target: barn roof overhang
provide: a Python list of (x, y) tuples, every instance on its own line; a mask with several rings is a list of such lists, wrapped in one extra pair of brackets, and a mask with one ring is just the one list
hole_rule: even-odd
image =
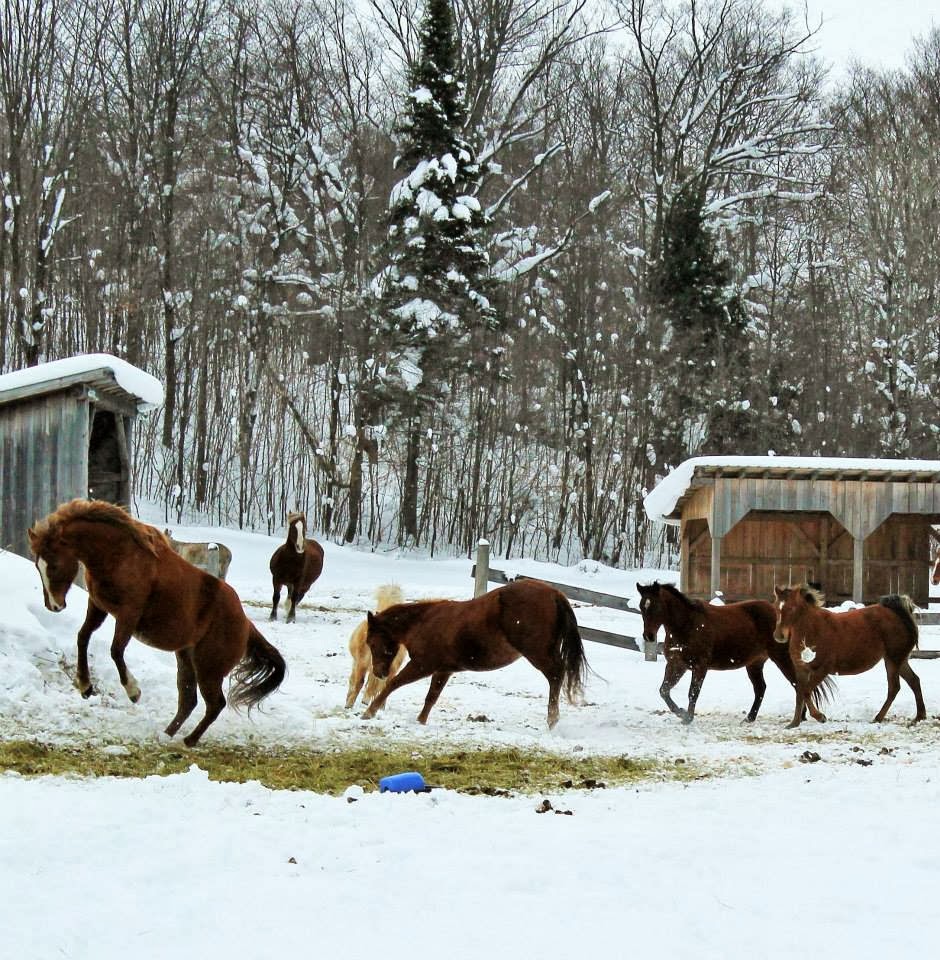
[(155, 378), (120, 359), (104, 354), (94, 354), (54, 361), (0, 376), (0, 406), (16, 403), (59, 392), (78, 390), (90, 399), (115, 410), (127, 413), (144, 412), (152, 409), (163, 401), (163, 387)]
[(718, 479), (729, 480), (767, 479), (817, 481), (859, 481), (877, 483), (923, 483), (940, 484), (940, 461), (846, 458), (778, 457), (702, 457), (687, 460), (665, 477), (645, 498), (644, 507), (650, 519), (675, 524), (681, 520), (683, 508), (697, 489), (713, 485)]

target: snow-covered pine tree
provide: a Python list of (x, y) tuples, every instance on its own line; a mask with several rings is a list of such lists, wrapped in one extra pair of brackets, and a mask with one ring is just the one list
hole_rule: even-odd
[(481, 172), (472, 146), (463, 134), (466, 117), (463, 85), (457, 75), (458, 51), (451, 0), (427, 0), (420, 30), (420, 53), (409, 73), (409, 90), (403, 118), (398, 126), (399, 152), (395, 167), (403, 173), (391, 192), (383, 267), (377, 279), (379, 333), (386, 359), (387, 375), (379, 387), (386, 417), (400, 421), (408, 438), (400, 539), (417, 540), (418, 459), (434, 408), (446, 394), (452, 372), (468, 363), (473, 330), (492, 322), (495, 315), (485, 292), (490, 265), (481, 236), (487, 221), (475, 194)]
[(694, 453), (720, 453), (752, 448), (751, 421), (747, 396), (750, 377), (746, 332), (747, 316), (740, 296), (731, 289), (731, 269), (727, 260), (718, 259), (714, 236), (705, 223), (701, 201), (692, 188), (677, 192), (664, 216), (662, 254), (651, 275), (651, 291), (668, 331), (662, 371), (666, 381), (662, 394), (665, 398), (662, 459), (675, 463)]

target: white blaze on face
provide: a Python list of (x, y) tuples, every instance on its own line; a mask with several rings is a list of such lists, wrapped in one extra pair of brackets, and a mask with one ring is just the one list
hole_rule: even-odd
[(48, 575), (47, 563), (44, 558), (40, 557), (36, 562), (41, 578), (48, 605), (52, 610), (57, 612), (63, 610), (63, 605), (58, 602), (53, 596)]
[(297, 520), (294, 525), (296, 533), (295, 548), (298, 553), (303, 553), (305, 549), (305, 543), (303, 529), (303, 524), (301, 520)]

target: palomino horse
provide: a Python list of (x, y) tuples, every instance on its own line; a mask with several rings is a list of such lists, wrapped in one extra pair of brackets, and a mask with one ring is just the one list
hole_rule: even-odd
[(423, 725), (452, 673), (465, 670), (486, 671), (501, 668), (524, 656), (549, 681), (548, 726), (553, 727), (558, 719), (559, 693), (563, 688), (570, 702), (582, 694), (587, 664), (575, 616), (564, 594), (541, 581), (527, 579), (509, 584), (468, 601), (434, 600), (396, 605), (368, 617), (367, 642), (372, 654), (373, 673), (380, 679), (388, 677), (391, 664), (402, 646), (411, 658), (401, 671), (389, 680), (362, 716), (371, 719), (393, 691), (407, 684), (431, 675), (431, 684), (418, 720)]
[(834, 612), (823, 608), (824, 598), (819, 591), (803, 584), (795, 587), (774, 587), (777, 603), (777, 624), (775, 636), (781, 645), (786, 644), (796, 671), (797, 703), (791, 727), (799, 726), (804, 702), (815, 720), (825, 721), (825, 716), (817, 710), (812, 695), (820, 686), (831, 683), (830, 674), (854, 675), (867, 671), (884, 659), (888, 683), (887, 699), (873, 720), (881, 723), (900, 689), (900, 676), (913, 691), (916, 705), (915, 721), (926, 719), (926, 712), (919, 679), (910, 666), (908, 658), (918, 641), (918, 628), (913, 615), (914, 606), (909, 597), (896, 595), (883, 596), (877, 604), (844, 612)]
[(320, 544), (306, 537), (306, 521), (304, 513), (289, 513), (287, 520), (288, 526), (286, 542), (274, 552), (269, 563), (273, 585), (273, 598), (270, 619), (276, 620), (282, 585), (288, 588), (289, 608), (285, 622), (294, 622), (296, 609), (306, 593), (322, 572), (324, 552)]
[[(348, 710), (353, 706), (365, 681), (365, 689), (363, 693), (363, 703), (367, 704), (371, 702), (386, 683), (398, 672), (405, 657), (405, 650), (402, 646), (392, 661), (385, 680), (378, 679), (372, 670), (372, 657), (366, 640), (368, 629), (368, 620), (363, 620), (354, 630), (349, 641), (349, 651), (353, 660), (349, 680), (347, 697), (345, 705)], [(403, 603), (402, 589), (397, 585), (392, 584), (379, 586), (376, 591), (376, 611), (380, 612), (393, 605)]]
[[(723, 605), (710, 604), (687, 597), (672, 585), (655, 582), (648, 585), (637, 584), (641, 596), (640, 607), (643, 618), (643, 635), (646, 642), (653, 642), (660, 627), (664, 627), (666, 668), (660, 694), (670, 710), (686, 723), (691, 723), (704, 679), (709, 669), (725, 670), (745, 668), (754, 690), (754, 700), (746, 716), (747, 722), (754, 722), (767, 689), (763, 674), (765, 662), (771, 658), (791, 685), (795, 685), (795, 673), (788, 653), (774, 642), (775, 610), (768, 601), (753, 600)], [(670, 692), (687, 670), (692, 670), (686, 711), (673, 702)]]
[(173, 538), (169, 529), (165, 529), (164, 534), (167, 538), (172, 549), (191, 564), (225, 581), (232, 557), (231, 550), (224, 544), (217, 542), (188, 542), (178, 541)]
[(124, 653), (132, 635), (153, 648), (175, 652), (177, 661), (178, 712), (165, 731), (173, 737), (197, 705), (197, 686), (206, 706), (205, 715), (183, 742), (193, 747), (227, 703), (221, 687), (224, 677), (232, 672), (234, 680), (229, 699), (233, 707), (252, 707), (277, 689), (286, 674), (283, 658), (246, 617), (237, 594), (226, 583), (192, 566), (175, 553), (159, 530), (136, 520), (124, 510), (107, 502), (76, 499), (64, 504), (28, 532), (42, 582), (45, 606), (55, 612), (66, 606), (66, 595), (82, 563), (89, 597), (86, 617), (77, 637), (78, 650), (77, 687), (85, 698), (93, 693), (86, 654), (91, 635), (110, 613), (116, 621), (111, 651), (121, 682), (132, 702), (140, 700), (140, 686), (125, 665)]

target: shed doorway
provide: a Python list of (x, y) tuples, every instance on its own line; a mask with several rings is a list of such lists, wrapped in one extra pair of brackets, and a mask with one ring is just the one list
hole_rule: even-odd
[(112, 411), (93, 405), (90, 410), (89, 448), (88, 453), (88, 497), (126, 506), (130, 503), (130, 467), (125, 417)]

